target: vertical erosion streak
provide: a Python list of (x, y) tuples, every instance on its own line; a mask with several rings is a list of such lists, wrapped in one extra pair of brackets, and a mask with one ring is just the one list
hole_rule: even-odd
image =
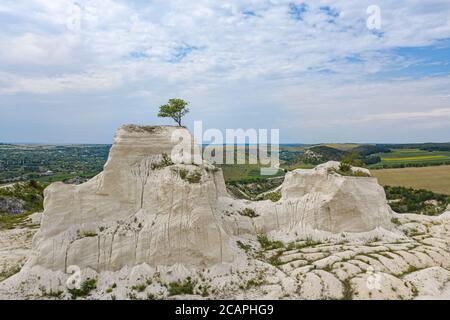
[(69, 245), (67, 245), (65, 249), (65, 261), (64, 272), (67, 273), (67, 269), (68, 265), (67, 267), (68, 261), (68, 257)]
[(170, 226), (171, 218), (173, 212), (174, 200), (174, 185), (172, 185), (171, 194), (170, 208), (166, 226), (167, 230), (167, 237), (169, 249), (171, 248), (170, 230)]
[(135, 240), (134, 257), (134, 261), (135, 259), (134, 263), (135, 265), (138, 264), (137, 253), (138, 246), (140, 234), (140, 231), (136, 231), (138, 232), (135, 232)]
[[(187, 204), (187, 199), (189, 199), (189, 197), (187, 194), (185, 198), (185, 194), (183, 191), (182, 198), (182, 210), (181, 215), (179, 221), (179, 228), (178, 247), (178, 258), (180, 265), (182, 262), (182, 245), (183, 225), (183, 218), (185, 215), (186, 210), (187, 212), (186, 202)], [(186, 244), (187, 242), (188, 238), (187, 240), (186, 238)]]
[(99, 235), (96, 237), (98, 238), (97, 243), (97, 252), (98, 250), (97, 257), (97, 272), (101, 271), (100, 270), (100, 255), (101, 253), (100, 248), (100, 244), (101, 236)]
[[(218, 231), (218, 235), (220, 244), (220, 254), (221, 264), (223, 261), (223, 243), (220, 225), (218, 220), (214, 212), (213, 206), (210, 199), (208, 192), (206, 192), (206, 196), (211, 212), (211, 214), (214, 220), (216, 227)], [(216, 195), (217, 193), (217, 187), (214, 179), (214, 184)]]
[(111, 264), (112, 256), (113, 246), (116, 233), (118, 231), (119, 227), (119, 225), (118, 225), (113, 232), (111, 240), (110, 250), (109, 255), (108, 264), (109, 268), (111, 268)]
[(146, 158), (133, 168), (131, 169), (132, 175), (136, 177), (136, 178), (139, 182), (140, 186), (140, 196), (139, 203), (140, 201), (139, 208), (141, 209), (143, 208), (143, 204), (144, 198), (145, 188), (147, 184), (149, 176), (151, 171), (152, 161), (150, 158)]
[(277, 206), (275, 203), (275, 212), (276, 218), (277, 228), (279, 231), (280, 227), (278, 213)]

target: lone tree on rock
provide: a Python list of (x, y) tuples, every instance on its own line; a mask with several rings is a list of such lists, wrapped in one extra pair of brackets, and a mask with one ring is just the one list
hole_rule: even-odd
[(179, 99), (173, 98), (175, 99), (170, 99), (167, 104), (160, 106), (160, 110), (158, 116), (159, 117), (166, 117), (171, 118), (180, 126), (182, 126), (181, 121), (184, 116), (191, 111), (187, 108), (188, 104), (189, 103), (181, 99)]

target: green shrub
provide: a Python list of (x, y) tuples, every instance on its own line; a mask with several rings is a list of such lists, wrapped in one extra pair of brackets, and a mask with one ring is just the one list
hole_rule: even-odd
[(343, 295), (342, 300), (352, 300), (354, 295), (354, 290), (351, 285), (350, 280), (351, 279), (347, 279), (343, 281), (342, 280), (343, 288)]
[(263, 250), (270, 250), (284, 248), (285, 246), (283, 242), (279, 241), (273, 241), (268, 239), (267, 235), (263, 234), (259, 234), (257, 237), (257, 239), (261, 246)]
[(164, 168), (170, 166), (174, 164), (169, 156), (165, 153), (162, 154), (162, 159), (160, 163), (156, 163), (152, 164), (151, 168), (152, 170), (156, 170)]
[(132, 286), (132, 288), (131, 289), (138, 292), (144, 292), (146, 290), (147, 286), (147, 284), (140, 284), (138, 285)]
[(84, 232), (80, 235), (82, 239), (83, 238), (96, 237), (98, 236), (97, 233), (91, 232)]
[(341, 162), (339, 166), (339, 171), (347, 173), (351, 171), (351, 165), (349, 163), (345, 162)]
[(187, 279), (181, 282), (170, 282), (168, 286), (169, 296), (184, 295), (192, 295), (194, 292), (194, 288), (195, 284), (189, 276)]
[[(447, 206), (450, 204), (450, 196), (439, 194), (426, 190), (416, 189), (401, 187), (396, 187), (384, 186), (386, 196), (388, 200), (395, 200), (395, 202), (391, 201), (389, 204), (394, 211), (398, 213), (414, 213), (428, 215), (438, 215), (446, 211)], [(437, 201), (437, 207), (426, 202), (433, 200)]]
[(29, 181), (21, 183), (17, 183), (10, 187), (0, 189), (0, 197), (10, 197), (18, 199), (24, 201), (24, 205), (25, 213), (29, 214), (43, 211), (43, 203), (44, 197), (43, 193), (46, 186), (45, 184), (42, 184), (34, 180)]
[(72, 299), (83, 298), (89, 296), (91, 291), (97, 288), (95, 279), (87, 279), (87, 280), (83, 282), (79, 288), (70, 289), (68, 290), (72, 297)]
[(282, 261), (280, 259), (282, 252), (278, 252), (274, 255), (268, 258), (267, 262), (276, 267), (282, 265)]
[(1, 281), (10, 277), (20, 272), (21, 268), (20, 266), (15, 266), (13, 267), (5, 270), (0, 273), (0, 281)]
[(243, 211), (239, 212), (240, 215), (245, 216), (251, 218), (255, 218), (260, 216), (252, 209), (250, 208), (245, 208)]
[(346, 163), (341, 163), (339, 167), (339, 169), (329, 168), (328, 171), (330, 173), (335, 173), (339, 174), (343, 176), (360, 177), (370, 177), (370, 175), (360, 170), (354, 170), (356, 171), (351, 170), (351, 166)]
[(248, 244), (245, 244), (240, 241), (237, 241), (237, 243), (238, 247), (247, 253), (248, 252), (252, 250), (252, 246)]
[(55, 292), (52, 291), (48, 292), (43, 292), (42, 296), (46, 298), (62, 299), (62, 298), (64, 294), (62, 291), (57, 291)]
[(190, 183), (199, 183), (201, 180), (201, 176), (202, 178), (201, 172), (197, 171), (190, 173), (189, 172), (187, 169), (182, 168), (180, 169), (176, 169), (176, 171), (182, 180), (186, 181)]
[(198, 183), (202, 180), (201, 179), (202, 176), (200, 172), (196, 171), (197, 172), (191, 173), (192, 174), (188, 175), (187, 180), (189, 183)]
[(268, 193), (263, 196), (262, 199), (263, 200), (271, 200), (273, 202), (278, 202), (280, 200), (282, 196), (280, 191), (276, 191), (274, 192)]

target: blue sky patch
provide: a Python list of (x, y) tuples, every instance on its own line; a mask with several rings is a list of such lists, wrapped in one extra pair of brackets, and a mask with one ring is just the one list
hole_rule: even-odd
[(169, 61), (171, 63), (178, 63), (182, 61), (185, 58), (192, 52), (199, 49), (198, 47), (189, 45), (187, 44), (181, 44), (183, 45), (176, 46)]
[(303, 20), (304, 16), (304, 15), (308, 10), (308, 5), (304, 3), (297, 4), (293, 3), (289, 3), (289, 13), (291, 17), (295, 20), (299, 21)]

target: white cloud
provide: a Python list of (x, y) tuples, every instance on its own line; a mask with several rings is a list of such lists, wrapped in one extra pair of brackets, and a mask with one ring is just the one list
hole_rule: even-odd
[[(295, 0), (241, 0), (223, 1), (201, 0), (196, 1), (174, 0), (143, 1), (139, 0), (62, 0), (58, 1), (36, 0), (4, 0), (0, 5), (0, 95), (19, 95), (25, 93), (47, 95), (80, 92), (91, 95), (117, 92), (154, 101), (177, 95), (193, 99), (202, 111), (213, 102), (216, 109), (238, 112), (244, 108), (252, 108), (258, 113), (262, 105), (271, 102), (280, 119), (274, 119), (267, 108), (265, 123), (277, 122), (288, 128), (296, 128), (300, 122), (304, 126), (319, 126), (323, 117), (329, 115), (339, 121), (351, 118), (362, 119), (378, 114), (426, 114), (429, 110), (447, 109), (448, 78), (445, 73), (438, 78), (412, 79), (408, 77), (397, 81), (378, 79), (380, 73), (393, 73), (421, 62), (421, 57), (399, 55), (394, 49), (438, 44), (440, 39), (450, 38), (450, 7), (447, 0), (431, 0), (424, 4), (421, 0), (378, 1), (382, 17), (382, 37), (366, 28), (367, 8), (373, 1), (347, 0), (302, 1), (308, 4), (308, 9), (297, 22), (289, 15), (289, 3)], [(333, 14), (329, 15), (323, 6), (328, 6)], [(256, 91), (260, 96), (247, 100)]]
[(8, 94), (25, 92), (39, 94), (45, 94), (62, 92), (67, 91), (103, 91), (116, 88), (121, 82), (121, 75), (117, 73), (104, 71), (100, 72), (91, 71), (83, 74), (68, 74), (51, 77), (30, 77), (24, 78), (4, 73), (0, 73), (0, 77), (4, 83), (0, 88), (0, 94)]

